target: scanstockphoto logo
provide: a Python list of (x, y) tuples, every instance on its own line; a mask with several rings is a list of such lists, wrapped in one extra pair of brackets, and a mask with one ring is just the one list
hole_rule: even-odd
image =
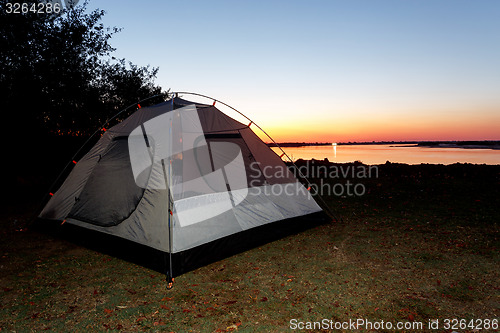
[(369, 179), (375, 179), (379, 177), (379, 170), (377, 165), (364, 165), (360, 163), (342, 164), (332, 164), (326, 163), (320, 164), (314, 161), (307, 161), (293, 170), (296, 177), (304, 177), (307, 179), (316, 179), (317, 181), (311, 185), (310, 191), (312, 195), (331, 195), (341, 197), (363, 196), (368, 192), (364, 182)]
[[(378, 169), (374, 166), (325, 166), (305, 165), (291, 171), (283, 165), (264, 165), (256, 161), (246, 164), (240, 147), (236, 137), (204, 133), (195, 105), (189, 105), (163, 114), (147, 121), (135, 128), (128, 136), (128, 143), (131, 166), (135, 182), (138, 186), (149, 191), (166, 190), (180, 225), (184, 227), (219, 215), (232, 209), (244, 201), (251, 194), (256, 197), (262, 195), (275, 197), (284, 196), (297, 196), (308, 201), (311, 195), (360, 196), (365, 194), (366, 190), (362, 182), (345, 181), (350, 173), (350, 180), (378, 177)], [(295, 180), (302, 177), (314, 179), (314, 183), (307, 188)]]
[(309, 184), (307, 190), (302, 186), (296, 186), (296, 184), (285, 184), (279, 187), (264, 187), (259, 190), (266, 195), (286, 195), (291, 196), (308, 192), (313, 196), (336, 196), (340, 197), (363, 196), (368, 192), (363, 180), (378, 178), (379, 174), (378, 166), (374, 165), (365, 165), (358, 163), (341, 165), (331, 164), (317, 164), (313, 161), (306, 161), (298, 166), (290, 169), (284, 169), (263, 165), (259, 162), (255, 162), (251, 163), (250, 168), (253, 172), (249, 176), (256, 181), (262, 177), (278, 179), (283, 178), (289, 178), (288, 172), (291, 172), (298, 179), (304, 179), (315, 180), (313, 183)]
[(217, 216), (231, 209), (243, 201), (248, 193), (247, 177), (241, 150), (237, 144), (231, 142), (217, 141), (207, 142), (195, 105), (190, 105), (163, 114), (145, 122), (133, 130), (128, 137), (128, 143), (131, 166), (136, 184), (140, 187), (151, 191), (168, 189), (180, 225), (185, 226), (203, 221), (208, 218)]

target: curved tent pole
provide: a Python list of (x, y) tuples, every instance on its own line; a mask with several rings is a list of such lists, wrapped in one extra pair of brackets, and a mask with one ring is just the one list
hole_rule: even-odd
[[(171, 92), (176, 98), (180, 94), (187, 94), (202, 97), (213, 100), (215, 106), (215, 101), (231, 109), (239, 114), (249, 121), (250, 121), (250, 125), (253, 124), (269, 138), (280, 150), (283, 154), (290, 161), (297, 171), (301, 178), (303, 178), (307, 183), (310, 188), (312, 185), (308, 179), (304, 176), (294, 162), (290, 157), (276, 141), (263, 129), (251, 119), (244, 114), (233, 107), (221, 101), (206, 95), (201, 94), (197, 93), (187, 92)], [(341, 221), (333, 211), (329, 207), (320, 195), (318, 195), (322, 204), (323, 204), (324, 208), (331, 216), (333, 218), (338, 221)]]
[[(91, 141), (93, 137), (101, 131), (107, 124), (132, 107), (148, 100), (164, 95), (173, 98), (178, 96), (178, 94), (187, 94), (207, 98), (226, 106), (239, 114), (240, 115), (250, 121), (249, 127), (252, 123), (269, 138), (280, 150), (292, 164), (295, 168), (300, 176), (306, 181), (309, 186), (311, 186), (311, 184), (307, 178), (303, 174), (290, 157), (276, 141), (262, 128), (251, 119), (233, 107), (221, 101), (206, 95), (189, 92), (172, 92), (168, 91), (164, 94), (157, 94), (143, 99), (126, 107), (105, 121), (80, 147), (70, 159), (70, 160), (65, 166), (48, 189), (41, 201), (40, 206), (42, 206), (50, 192), (55, 186), (69, 166), (72, 164), (77, 156), (87, 144)], [(325, 210), (336, 220), (341, 220), (332, 211), (328, 206), (321, 196), (319, 196), (320, 200), (323, 205)], [(31, 220), (35, 220), (41, 208), (38, 208), (33, 219)]]
[[(107, 124), (118, 116), (132, 107), (150, 99), (164, 95), (162, 94), (156, 94), (156, 95), (145, 98), (128, 106), (109, 118), (89, 137), (75, 153), (56, 178), (47, 191), (41, 201), (40, 207), (42, 206), (49, 193), (60, 179), (66, 170), (73, 162), (76, 157), (95, 135), (101, 131), (105, 126)], [(166, 91), (167, 98), (171, 95), (176, 98), (180, 94), (187, 94), (207, 98), (226, 106), (245, 118), (250, 121), (250, 124), (253, 124), (269, 138), (274, 143), (293, 165), (301, 177), (306, 180), (306, 181), (310, 187), (311, 183), (303, 174), (290, 157), (283, 149), (267, 132), (251, 119), (235, 108), (221, 101), (206, 95), (190, 92), (172, 92)], [(331, 210), (321, 196), (319, 196), (320, 199), (325, 208), (334, 219), (340, 220)], [(37, 209), (36, 215), (40, 209)]]

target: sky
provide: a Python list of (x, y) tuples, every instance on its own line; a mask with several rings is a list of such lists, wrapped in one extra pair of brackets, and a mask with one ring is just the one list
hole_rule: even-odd
[[(280, 142), (298, 141), (315, 142), (445, 140), (500, 140), (500, 0), (447, 0), (419, 1), (415, 0), (245, 1), (131, 1), (91, 0), (89, 9), (100, 8), (107, 12), (103, 19), (105, 25), (124, 28), (110, 42), (117, 50), (114, 54), (142, 66), (148, 65), (161, 68), (156, 82), (166, 90), (196, 92), (221, 100), (242, 112)], [(220, 109), (239, 120), (238, 116), (227, 109)]]

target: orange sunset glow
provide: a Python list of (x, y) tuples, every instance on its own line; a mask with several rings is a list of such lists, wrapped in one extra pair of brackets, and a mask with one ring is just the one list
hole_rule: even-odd
[[(426, 141), (439, 140), (443, 141), (450, 140), (498, 140), (500, 136), (500, 112), (483, 112), (470, 110), (472, 111), (452, 112), (381, 112), (364, 112), (342, 114), (342, 111), (329, 112), (325, 111), (314, 113), (319, 116), (312, 119), (302, 119), (303, 115), (299, 112), (291, 114), (281, 121), (272, 117), (269, 121), (262, 115), (263, 124), (258, 120), (254, 120), (260, 125), (278, 142), (360, 142), (383, 141)], [(260, 134), (258, 129), (253, 130), (265, 141), (270, 141)]]
[(294, 122), (289, 121), (282, 125), (266, 125), (266, 131), (278, 142), (308, 142), (312, 140), (320, 142), (343, 142), (392, 141), (471, 140), (498, 140), (499, 134), (500, 114), (487, 120), (474, 118), (474, 116), (451, 119), (439, 115), (430, 119), (386, 119), (358, 119), (341, 120), (323, 123), (312, 120), (298, 121)]

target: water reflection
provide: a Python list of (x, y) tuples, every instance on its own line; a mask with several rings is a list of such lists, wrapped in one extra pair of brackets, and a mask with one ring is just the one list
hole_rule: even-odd
[[(343, 163), (356, 161), (360, 161), (366, 164), (382, 164), (387, 161), (400, 163), (415, 164), (427, 163), (436, 164), (470, 163), (477, 164), (500, 164), (500, 150), (482, 149), (471, 149), (432, 147), (420, 147), (401, 144), (397, 145), (342, 145), (322, 146), (290, 147), (283, 148), (289, 156), (293, 155), (293, 159), (322, 159), (327, 158), (333, 162)], [(280, 149), (273, 148), (276, 153)]]

